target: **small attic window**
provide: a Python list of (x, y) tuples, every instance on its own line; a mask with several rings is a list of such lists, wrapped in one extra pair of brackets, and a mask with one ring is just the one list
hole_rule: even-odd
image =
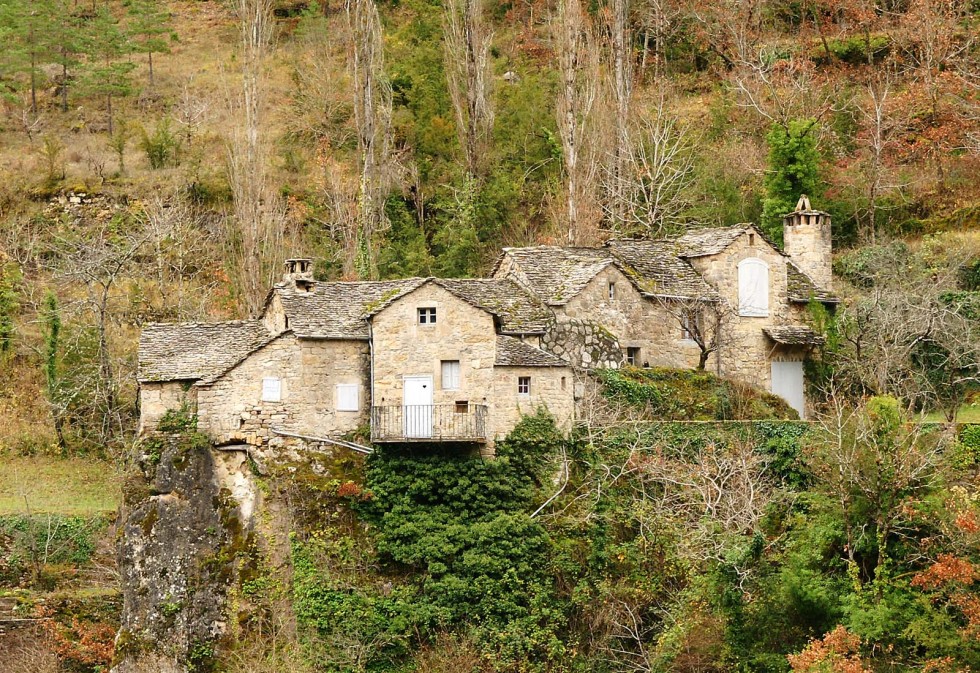
[(608, 287), (608, 298), (611, 300), (615, 299), (616, 283), (614, 282), (609, 282)]
[(437, 320), (436, 307), (423, 307), (418, 309), (418, 324), (424, 325), (435, 324)]
[(749, 235), (749, 246), (754, 246), (755, 244), (755, 234), (750, 232)]
[(274, 377), (266, 377), (262, 379), (262, 388), (261, 401), (268, 402), (277, 402), (281, 401), (281, 379)]

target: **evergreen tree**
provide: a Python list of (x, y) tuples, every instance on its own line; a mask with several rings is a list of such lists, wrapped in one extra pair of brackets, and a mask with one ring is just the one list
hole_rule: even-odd
[(782, 215), (793, 211), (800, 194), (819, 195), (819, 159), (814, 132), (817, 124), (815, 119), (790, 120), (789, 125), (774, 124), (766, 137), (769, 146), (768, 169), (764, 180), (765, 196), (763, 203), (762, 226), (768, 235), (778, 242), (782, 242)]
[(62, 68), (60, 88), (62, 112), (67, 112), (68, 108), (69, 90), (76, 70), (81, 64), (81, 56), (86, 50), (89, 34), (89, 26), (86, 16), (70, 0), (45, 0), (50, 8), (50, 22), (46, 25), (43, 45), (46, 52), (52, 54), (52, 61)]
[(156, 0), (130, 0), (127, 5), (129, 22), (127, 32), (133, 43), (133, 50), (140, 53), (144, 53), (148, 56), (149, 76), (149, 83), (152, 88), (154, 84), (153, 53), (169, 53), (170, 49), (167, 37), (171, 30), (171, 14)]
[(15, 285), (18, 273), (16, 267), (10, 266), (0, 266), (0, 354), (9, 352), (12, 348), (15, 332), (13, 319), (18, 307)]
[(51, 0), (19, 0), (10, 2), (0, 3), (0, 41), (4, 46), (2, 53), (2, 64), (5, 71), (14, 74), (26, 74), (29, 82), (30, 92), (30, 107), (32, 115), (36, 116), (38, 112), (37, 92), (41, 76), (39, 66), (43, 63), (51, 61), (55, 56), (52, 52), (49, 38), (54, 18), (54, 8)]
[(59, 401), (59, 388), (58, 357), (60, 342), (61, 319), (56, 297), (53, 292), (49, 290), (45, 297), (42, 309), (42, 319), (44, 334), (44, 358), (43, 363), (45, 378), (45, 392), (52, 410), (52, 417), (59, 447), (63, 453), (67, 450), (63, 429), (63, 417)]
[(95, 15), (89, 23), (90, 37), (85, 46), (88, 62), (84, 70), (81, 82), (86, 92), (96, 96), (105, 96), (109, 134), (114, 133), (112, 102), (113, 98), (130, 94), (132, 90), (131, 71), (135, 68), (135, 64), (129, 61), (119, 61), (120, 58), (132, 52), (133, 46), (127, 35), (121, 28), (118, 21), (107, 6), (103, 5), (97, 9)]

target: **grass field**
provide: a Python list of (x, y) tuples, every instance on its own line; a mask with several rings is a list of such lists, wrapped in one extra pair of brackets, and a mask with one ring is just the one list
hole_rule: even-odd
[(116, 511), (121, 497), (117, 476), (112, 464), (104, 461), (78, 458), (62, 459), (47, 456), (25, 457), (0, 454), (0, 515), (26, 512), (29, 505), (32, 512), (46, 512), (70, 515), (88, 515)]
[[(975, 404), (971, 405), (965, 405), (960, 408), (957, 413), (956, 422), (963, 423), (980, 424), (980, 405)], [(943, 423), (947, 421), (943, 413), (937, 412), (933, 412), (925, 415), (924, 422), (938, 422)]]

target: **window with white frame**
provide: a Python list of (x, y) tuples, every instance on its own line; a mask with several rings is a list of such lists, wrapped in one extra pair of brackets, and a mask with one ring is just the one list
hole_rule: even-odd
[(338, 384), (336, 387), (337, 403), (336, 407), (337, 411), (354, 412), (359, 411), (359, 384)]
[(435, 307), (422, 307), (418, 309), (418, 323), (422, 325), (430, 325), (436, 323), (437, 312)]
[(266, 377), (262, 379), (262, 386), (261, 401), (270, 402), (277, 402), (281, 401), (281, 380), (276, 377)]
[(762, 317), (769, 315), (769, 267), (763, 260), (756, 258), (748, 258), (741, 261), (738, 265), (739, 316)]
[(696, 310), (683, 313), (681, 324), (681, 336), (684, 341), (696, 341), (696, 337), (702, 333), (702, 317), (701, 312)]
[(442, 389), (447, 390), (456, 390), (460, 388), (460, 361), (456, 360), (443, 360), (441, 363), (441, 379)]
[(639, 347), (626, 347), (626, 359), (627, 363), (631, 366), (639, 366), (640, 360), (641, 360), (640, 349)]
[(518, 395), (530, 395), (531, 377), (527, 376), (519, 376), (518, 379)]

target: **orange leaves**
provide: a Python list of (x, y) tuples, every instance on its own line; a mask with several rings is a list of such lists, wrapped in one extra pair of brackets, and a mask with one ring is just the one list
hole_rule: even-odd
[(967, 585), (971, 584), (977, 577), (977, 570), (968, 560), (962, 559), (949, 554), (939, 554), (936, 562), (924, 571), (916, 574), (911, 583), (913, 586), (929, 590), (934, 590), (952, 583)]
[(821, 673), (826, 671), (834, 673), (869, 673), (870, 669), (866, 668), (860, 656), (859, 651), (861, 642), (858, 636), (849, 632), (845, 627), (839, 625), (821, 639), (812, 640), (803, 651), (796, 655), (788, 655), (788, 660), (794, 673)]
[(103, 670), (111, 664), (114, 653), (115, 630), (110, 624), (94, 622), (84, 622), (73, 616), (69, 626), (53, 619), (53, 610), (39, 605), (34, 612), (42, 620), (41, 625), (59, 659), (73, 670)]

